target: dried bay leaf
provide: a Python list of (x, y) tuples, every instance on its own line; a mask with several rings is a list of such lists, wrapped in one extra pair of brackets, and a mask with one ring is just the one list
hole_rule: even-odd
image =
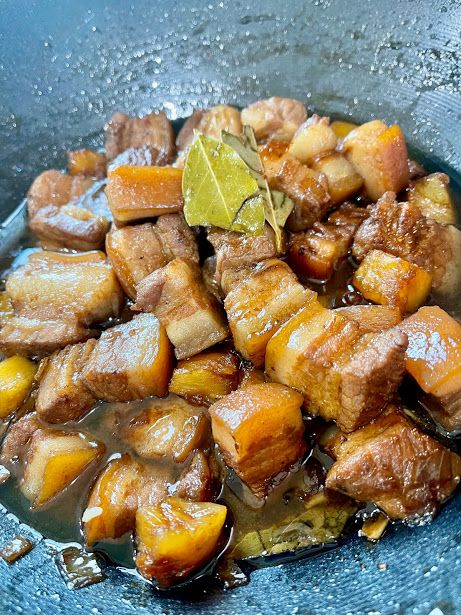
[(258, 184), (245, 163), (234, 149), (225, 143), (201, 135), (197, 135), (189, 151), (183, 175), (184, 216), (189, 225), (215, 226), (231, 230), (238, 230), (251, 234), (261, 234), (264, 226), (264, 205), (261, 199), (251, 199), (258, 194)]

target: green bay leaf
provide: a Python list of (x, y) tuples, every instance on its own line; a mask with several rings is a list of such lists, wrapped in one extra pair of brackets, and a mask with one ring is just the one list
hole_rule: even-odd
[(263, 203), (260, 199), (250, 200), (258, 191), (258, 184), (245, 163), (234, 149), (225, 143), (198, 134), (189, 151), (183, 174), (184, 215), (189, 225), (217, 226), (226, 229), (231, 229), (253, 234), (261, 233), (264, 225)]

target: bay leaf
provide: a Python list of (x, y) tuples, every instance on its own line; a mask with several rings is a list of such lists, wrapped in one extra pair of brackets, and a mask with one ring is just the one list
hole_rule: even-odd
[(276, 248), (278, 252), (283, 252), (283, 240), (281, 230), (294, 206), (293, 201), (283, 193), (278, 191), (271, 191), (266, 178), (264, 168), (257, 146), (256, 140), (253, 129), (249, 126), (244, 126), (243, 131), (243, 139), (224, 130), (222, 134), (223, 142), (232, 147), (245, 162), (248, 166), (259, 187), (260, 192), (264, 199), (264, 215), (265, 219), (275, 232)]
[(258, 193), (258, 184), (248, 167), (235, 150), (227, 144), (202, 135), (197, 135), (189, 151), (184, 169), (183, 177), (184, 215), (188, 225), (216, 226), (226, 229), (238, 230), (251, 234), (262, 234), (264, 223), (264, 207), (261, 199), (250, 199)]

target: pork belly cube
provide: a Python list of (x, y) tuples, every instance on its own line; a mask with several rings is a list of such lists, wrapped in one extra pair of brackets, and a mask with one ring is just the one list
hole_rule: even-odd
[(457, 216), (452, 197), (449, 188), (449, 177), (443, 173), (435, 173), (422, 177), (413, 182), (408, 190), (408, 200), (419, 208), (423, 215), (436, 221), (442, 224), (456, 224), (457, 220)]
[(72, 483), (84, 470), (90, 464), (100, 458), (104, 451), (104, 444), (89, 440), (83, 433), (71, 433), (41, 429), (33, 433), (26, 456), (24, 474), (20, 485), (20, 489), (24, 496), (30, 501), (33, 508), (40, 507), (48, 502)]
[(108, 202), (113, 215), (117, 222), (123, 223), (144, 218), (150, 218), (165, 214), (181, 211), (183, 207), (182, 184), (182, 170), (170, 167), (150, 166), (120, 166), (109, 170), (106, 191)]
[(453, 492), (460, 480), (461, 474), (461, 458), (421, 431), (400, 413), (396, 408), (391, 406), (388, 410), (372, 422), (344, 438), (336, 449), (337, 460), (329, 471), (326, 480), (327, 488), (340, 491), (359, 501), (373, 501), (393, 519), (406, 519), (429, 514), (433, 515), (439, 507)]
[(68, 346), (62, 350), (55, 353), (44, 361), (40, 368), (38, 393), (36, 400), (36, 410), (39, 417), (49, 423), (61, 423), (78, 420), (97, 404), (97, 400), (84, 384), (82, 376), (82, 370), (86, 365), (96, 342), (92, 339), (87, 342)]
[(316, 171), (322, 173), (327, 178), (328, 184), (328, 190), (332, 204), (335, 205), (343, 202), (350, 198), (358, 192), (363, 184), (363, 179), (355, 170), (351, 163), (340, 152), (335, 152), (324, 156), (312, 163), (312, 168)]
[(247, 386), (232, 393), (212, 405), (209, 410), (214, 440), (219, 446), (225, 461), (249, 487), (254, 494), (261, 497), (266, 494), (272, 481), (280, 472), (288, 470), (305, 452), (304, 429), (301, 411), (302, 397), (298, 392), (276, 383), (266, 383)]
[(111, 267), (106, 261), (104, 252), (90, 252), (78, 254), (70, 254), (47, 251), (31, 253), (26, 264), (15, 271), (9, 276), (6, 285), (6, 290), (12, 302), (16, 315), (47, 320), (59, 319), (70, 320), (74, 319), (79, 323), (86, 325), (118, 315), (122, 299), (122, 293), (115, 275)]
[(170, 394), (167, 398), (159, 400), (152, 400), (147, 408), (131, 419), (129, 423), (121, 428), (120, 433), (121, 438), (130, 445), (139, 456), (148, 459), (154, 459), (160, 457), (168, 457), (176, 462), (184, 462), (191, 453), (205, 443), (209, 432), (209, 421), (202, 408), (192, 406), (181, 398)]
[(106, 237), (106, 252), (119, 281), (127, 295), (132, 299), (136, 299), (136, 285), (148, 275), (159, 268), (164, 266), (168, 261), (163, 251), (159, 237), (152, 222), (118, 228), (113, 227)]
[(331, 204), (326, 176), (304, 165), (295, 158), (286, 157), (283, 161), (276, 176), (271, 182), (271, 187), (283, 192), (294, 201), (295, 206), (288, 219), (286, 225), (289, 230), (294, 232), (304, 230), (323, 217), (327, 212)]
[(97, 250), (103, 245), (106, 234), (109, 229), (109, 221), (105, 218), (97, 215), (86, 208), (74, 205), (65, 205), (60, 207), (53, 205), (49, 205), (40, 209), (29, 222), (30, 229), (47, 249), (57, 249), (66, 248), (80, 251)]
[(8, 429), (3, 440), (1, 448), (0, 463), (10, 468), (15, 462), (19, 461), (23, 462), (24, 458), (27, 453), (28, 447), (32, 437), (42, 426), (35, 412), (31, 412), (26, 414), (11, 424)]
[[(235, 135), (240, 135), (242, 131), (241, 113), (237, 108), (227, 105), (217, 105), (207, 110), (202, 116), (196, 127), (197, 132), (206, 136), (220, 140), (223, 130), (231, 133)], [(191, 144), (192, 138), (186, 145), (186, 147)]]
[(375, 303), (397, 307), (403, 313), (412, 313), (426, 300), (431, 288), (432, 276), (416, 265), (399, 257), (393, 256), (379, 250), (372, 250), (367, 254), (354, 274), (353, 283), (365, 298)]
[(17, 411), (30, 393), (37, 369), (35, 364), (23, 357), (19, 356), (13, 356), (0, 362), (0, 419), (5, 419), (13, 413)]
[(218, 285), (221, 285), (223, 274), (229, 270), (233, 270), (265, 260), (278, 256), (277, 255), (274, 232), (267, 223), (262, 234), (258, 236), (252, 236), (240, 233), (222, 230), (215, 228), (209, 231), (207, 238), (214, 248), (216, 255), (215, 278)]
[(168, 497), (158, 505), (139, 509), (136, 516), (136, 533), (137, 541), (136, 566), (141, 575), (150, 580), (155, 580), (161, 587), (168, 587), (185, 579), (210, 561), (219, 546), (220, 539), (227, 514), (227, 508), (223, 505), (205, 502), (191, 502), (175, 497)]
[(408, 171), (408, 157), (405, 138), (399, 126), (395, 125), (389, 127), (380, 120), (373, 120), (358, 127), (350, 132), (343, 141), (342, 148), (351, 163), (364, 180), (365, 189), (370, 199), (374, 201), (381, 197), (386, 191), (398, 192), (407, 186), (409, 178)]
[(229, 292), (225, 300), (224, 305), (233, 337), (235, 347), (244, 358), (252, 361), (257, 368), (264, 365), (266, 347), (269, 340), (283, 323), (287, 321), (298, 309), (316, 299), (316, 293), (303, 287), (287, 264), (277, 259), (271, 259), (257, 265), (252, 273), (245, 278), (239, 285)]
[(153, 312), (160, 320), (165, 327), (169, 338), (175, 349), (176, 358), (181, 359), (193, 356), (227, 338), (228, 330), (222, 310), (216, 299), (206, 290), (199, 267), (195, 263), (179, 259), (175, 259), (161, 269), (147, 276), (137, 287), (137, 301), (133, 309), (148, 312)]
[(350, 306), (336, 309), (335, 311), (347, 318), (356, 322), (363, 333), (377, 333), (394, 327), (400, 323), (402, 319), (401, 313), (398, 308), (389, 306), (373, 305), (360, 305), (356, 306)]
[(149, 467), (135, 460), (126, 453), (120, 457), (113, 458), (103, 469), (99, 475), (92, 489), (82, 518), (82, 522), (86, 544), (90, 546), (99, 541), (118, 538), (135, 528), (135, 522), (136, 512), (139, 506), (156, 504), (168, 495), (169, 477), (164, 468)]
[(351, 431), (364, 424), (380, 413), (395, 393), (401, 381), (404, 371), (404, 361), (407, 339), (405, 335), (393, 328), (383, 332), (365, 334), (357, 322), (336, 310), (328, 310), (316, 302), (312, 302), (288, 321), (269, 342), (266, 353), (266, 373), (270, 379), (298, 389), (304, 395), (304, 405), (311, 414), (318, 414), (327, 420), (335, 420), (344, 432)]
[(42, 358), (71, 344), (75, 344), (96, 335), (97, 331), (89, 329), (74, 320), (52, 320), (32, 319), (24, 317), (11, 317), (0, 330), (0, 349), (6, 356), (19, 355), (32, 358)]
[(273, 97), (266, 99), (257, 101), (244, 108), (241, 114), (242, 124), (252, 126), (257, 140), (276, 139), (286, 141), (290, 141), (297, 130), (307, 117), (305, 106), (299, 101), (294, 99), (278, 97)]
[(190, 501), (201, 502), (212, 501), (218, 486), (216, 462), (212, 463), (212, 458), (208, 457), (203, 451), (196, 451), (188, 467), (183, 472), (178, 483), (175, 493), (176, 496)]
[(50, 205), (61, 206), (76, 200), (86, 192), (94, 183), (93, 179), (81, 176), (77, 176), (73, 177), (57, 170), (52, 169), (42, 173), (35, 179), (30, 188), (27, 195), (28, 213), (31, 218), (43, 207)]
[(162, 153), (167, 162), (171, 162), (175, 153), (175, 140), (174, 131), (171, 123), (164, 112), (151, 113), (146, 116), (141, 118), (137, 117), (130, 118), (125, 113), (117, 112), (113, 116), (105, 128), (106, 132), (106, 140), (105, 144), (106, 154), (109, 161), (129, 148), (140, 148), (144, 146), (150, 146)]
[(411, 203), (396, 203), (395, 193), (386, 193), (378, 202), (369, 209), (370, 215), (359, 228), (354, 239), (353, 254), (360, 262), (370, 250), (377, 249), (412, 262), (432, 275), (432, 289), (441, 296), (455, 296), (461, 288), (461, 231), (452, 225), (445, 226), (423, 216), (418, 207)]
[(166, 395), (172, 370), (172, 352), (164, 327), (153, 314), (138, 314), (131, 321), (105, 330), (97, 341), (82, 373), (84, 383), (97, 398), (109, 401), (130, 401), (154, 395), (160, 397)]
[(181, 214), (166, 214), (159, 217), (155, 225), (155, 229), (158, 234), (167, 262), (177, 258), (189, 260), (199, 264), (199, 251), (196, 237), (193, 231), (186, 222), (183, 215)]
[(67, 153), (68, 161), (68, 171), (71, 176), (81, 175), (94, 178), (101, 179), (105, 177), (106, 173), (106, 157), (104, 153), (95, 151), (88, 149), (80, 149), (78, 150), (70, 151)]
[(328, 117), (320, 117), (315, 113), (299, 127), (294, 135), (288, 150), (289, 155), (293, 156), (301, 162), (310, 166), (316, 159), (329, 153), (335, 150), (337, 143), (337, 136), (330, 126)]
[(179, 361), (174, 371), (169, 387), (169, 391), (184, 398), (192, 403), (202, 405), (210, 405), (222, 397), (228, 394), (237, 388), (239, 381), (239, 366), (236, 354), (228, 350), (220, 350), (201, 353), (190, 358)]

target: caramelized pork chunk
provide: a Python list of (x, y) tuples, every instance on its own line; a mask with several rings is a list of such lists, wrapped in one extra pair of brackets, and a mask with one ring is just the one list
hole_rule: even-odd
[(212, 501), (215, 495), (217, 482), (215, 463), (213, 464), (212, 458), (208, 456), (202, 451), (196, 451), (189, 465), (183, 472), (178, 483), (175, 493), (176, 496), (187, 500), (199, 502)]
[(93, 179), (78, 175), (74, 177), (53, 169), (42, 173), (35, 179), (30, 188), (27, 195), (27, 200), (29, 217), (32, 218), (41, 208), (49, 205), (60, 206), (65, 205), (76, 200), (86, 192), (94, 183)]
[(152, 400), (147, 408), (133, 418), (120, 428), (120, 437), (133, 448), (139, 456), (148, 459), (155, 459), (159, 457), (167, 457), (178, 463), (184, 462), (194, 450), (205, 444), (209, 433), (209, 422), (203, 408), (192, 406), (176, 395), (169, 395), (166, 399)]
[(94, 151), (87, 149), (81, 149), (68, 152), (68, 171), (71, 176), (76, 176), (80, 175), (97, 179), (101, 179), (105, 177), (106, 173), (106, 157), (104, 153)]
[(19, 460), (23, 460), (28, 448), (31, 438), (42, 426), (35, 412), (31, 412), (23, 416), (9, 426), (8, 430), (3, 440), (1, 448), (0, 463), (11, 468), (13, 464)]
[(281, 164), (277, 174), (270, 183), (272, 188), (282, 191), (294, 202), (295, 206), (287, 221), (287, 228), (292, 231), (300, 231), (306, 229), (325, 216), (331, 204), (327, 180), (325, 176), (301, 163), (296, 158), (286, 157)]
[(179, 212), (183, 208), (182, 185), (182, 171), (178, 168), (154, 166), (119, 166), (109, 169), (106, 193), (110, 208), (115, 220), (120, 223), (124, 223), (139, 219), (155, 217), (164, 214)]
[(354, 239), (353, 254), (360, 262), (370, 250), (376, 249), (397, 256), (417, 265), (433, 276), (432, 287), (437, 293), (455, 296), (461, 286), (461, 232), (453, 226), (445, 226), (423, 216), (418, 207), (411, 203), (397, 203), (394, 193), (386, 193), (375, 205), (371, 206), (369, 217), (359, 228)]
[(363, 333), (378, 333), (396, 326), (401, 322), (401, 314), (398, 308), (389, 306), (367, 305), (352, 306), (335, 309), (335, 311), (348, 319), (353, 320), (359, 327)]
[(105, 146), (107, 158), (110, 161), (119, 154), (130, 148), (139, 148), (143, 146), (150, 146), (163, 153), (169, 163), (172, 160), (175, 152), (175, 140), (173, 128), (169, 120), (164, 112), (152, 113), (142, 118), (136, 117), (130, 118), (122, 112), (117, 112), (112, 117), (106, 127), (106, 141)]
[(159, 217), (155, 225), (155, 229), (158, 234), (162, 247), (163, 252), (168, 262), (176, 258), (186, 259), (194, 262), (198, 264), (199, 260), (199, 254), (197, 240), (195, 234), (186, 222), (182, 214), (166, 214)]
[(28, 450), (25, 459), (25, 468), (20, 487), (22, 493), (31, 503), (34, 508), (45, 504), (61, 492), (81, 474), (88, 465), (100, 458), (104, 451), (104, 444), (89, 440), (83, 433), (71, 433), (39, 428), (31, 437)]
[(175, 259), (161, 269), (147, 276), (137, 287), (137, 301), (133, 309), (148, 312), (153, 312), (160, 320), (165, 327), (169, 338), (175, 349), (175, 354), (178, 359), (190, 357), (224, 340), (229, 334), (223, 313), (215, 297), (209, 294), (204, 285), (199, 267), (193, 262), (180, 259)]
[(44, 361), (40, 369), (39, 380), (40, 384), (36, 401), (36, 409), (38, 416), (49, 423), (63, 423), (69, 421), (77, 421), (96, 405), (97, 400), (84, 384), (82, 376), (82, 372), (96, 343), (94, 339), (87, 342), (68, 346), (64, 349), (55, 353)]
[(276, 139), (287, 141), (291, 140), (296, 131), (307, 118), (306, 110), (303, 104), (299, 101), (290, 98), (274, 97), (263, 100), (257, 101), (244, 108), (241, 114), (242, 124), (252, 126), (257, 140)]
[(271, 259), (257, 265), (226, 297), (224, 304), (234, 341), (235, 347), (245, 359), (251, 360), (256, 367), (263, 367), (267, 343), (281, 325), (289, 319), (296, 311), (316, 298), (316, 293), (304, 288), (286, 263), (277, 259)]
[(299, 127), (294, 135), (288, 150), (289, 155), (294, 157), (304, 164), (311, 165), (315, 160), (332, 152), (336, 149), (337, 141), (337, 137), (335, 133), (329, 125), (329, 118), (325, 117), (320, 117), (314, 114)]
[(327, 420), (335, 420), (343, 431), (349, 432), (366, 423), (383, 410), (398, 388), (404, 373), (404, 361), (407, 339), (399, 330), (392, 328), (381, 333), (364, 333), (355, 320), (343, 315), (337, 310), (328, 310), (315, 301), (302, 309), (279, 329), (269, 342), (266, 354), (266, 373), (270, 379), (298, 389), (303, 393), (305, 406), (310, 413), (319, 414)]
[(395, 125), (388, 127), (380, 120), (373, 120), (354, 129), (343, 140), (342, 149), (356, 170), (363, 178), (366, 192), (371, 200), (377, 200), (387, 191), (399, 192), (408, 185), (408, 155), (404, 136), (399, 126)]
[(426, 217), (434, 220), (442, 224), (456, 224), (457, 220), (457, 214), (449, 188), (449, 177), (443, 173), (434, 173), (429, 175), (422, 177), (413, 182), (408, 190), (408, 198), (409, 202), (418, 207), (422, 214)]
[(8, 359), (0, 361), (0, 419), (5, 419), (18, 410), (29, 395), (36, 375), (37, 367), (34, 363), (21, 356), (13, 356)]
[(103, 246), (105, 237), (109, 227), (109, 221), (105, 218), (92, 213), (89, 209), (70, 204), (59, 207), (54, 205), (42, 207), (30, 221), (29, 228), (47, 249), (56, 249), (65, 248), (82, 251), (99, 249)]
[(212, 245), (216, 254), (215, 280), (219, 286), (221, 284), (223, 275), (227, 270), (233, 270), (277, 256), (274, 232), (267, 223), (261, 236), (251, 236), (240, 233), (222, 230), (216, 228), (208, 232), (208, 240)]
[(166, 473), (164, 468), (152, 468), (133, 459), (127, 453), (120, 457), (112, 459), (100, 473), (96, 482), (91, 491), (85, 512), (82, 518), (86, 543), (90, 546), (99, 541), (118, 538), (127, 532), (134, 530), (136, 512), (139, 506), (156, 504), (167, 496), (170, 476)]
[(18, 354), (22, 356), (42, 358), (69, 345), (84, 341), (96, 335), (98, 331), (89, 329), (74, 320), (59, 319), (61, 320), (33, 319), (22, 317), (11, 317), (0, 330), (0, 350), (7, 356)]
[(233, 468), (238, 475), (257, 496), (265, 496), (273, 478), (282, 471), (286, 471), (302, 456), (306, 449), (304, 438), (304, 427), (301, 412), (302, 396), (295, 391), (279, 384), (265, 383), (247, 386), (232, 393), (212, 405), (209, 410), (212, 422), (213, 436), (220, 448), (226, 464)]
[(363, 184), (363, 179), (355, 170), (351, 163), (340, 152), (333, 152), (317, 160), (312, 164), (312, 168), (325, 176), (328, 182), (328, 190), (332, 205), (342, 203), (353, 196), (359, 191)]
[(176, 497), (168, 497), (157, 506), (140, 508), (136, 516), (136, 527), (137, 543), (136, 566), (138, 570), (145, 578), (156, 581), (161, 587), (168, 587), (188, 577), (209, 561), (217, 549), (227, 514), (226, 506), (212, 503), (189, 502)]
[(427, 435), (421, 432), (394, 407), (389, 407), (387, 411), (371, 423), (349, 435), (336, 449), (337, 460), (328, 473), (326, 483), (327, 488), (338, 490), (359, 501), (373, 501), (392, 518), (402, 519), (435, 513), (442, 502), (452, 494), (460, 480), (461, 474), (461, 458), (447, 449)]
[(27, 318), (48, 320), (52, 319), (68, 321), (72, 319), (81, 324), (88, 325), (98, 321), (103, 321), (118, 314), (122, 299), (121, 289), (111, 267), (106, 261), (104, 252), (90, 252), (78, 254), (68, 254), (48, 251), (31, 253), (26, 264), (15, 271), (9, 276), (6, 285), (6, 290), (12, 302), (16, 314)]
[(153, 314), (139, 314), (130, 321), (106, 330), (95, 344), (82, 372), (84, 383), (97, 398), (109, 401), (130, 401), (154, 395), (161, 397), (166, 394), (172, 370), (172, 356), (171, 347), (164, 328)]

